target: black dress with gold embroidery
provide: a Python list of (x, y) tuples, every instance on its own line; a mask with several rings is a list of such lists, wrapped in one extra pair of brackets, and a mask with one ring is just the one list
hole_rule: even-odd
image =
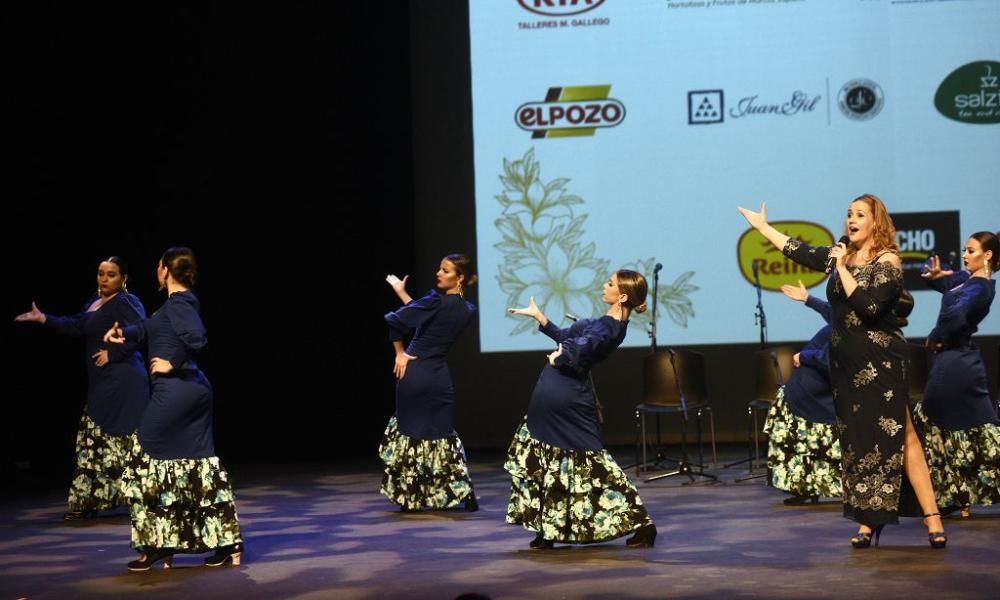
[[(908, 365), (908, 346), (896, 322), (894, 308), (902, 287), (902, 272), (892, 263), (875, 261), (849, 268), (858, 285), (850, 297), (846, 295), (837, 271), (832, 274), (827, 284), (827, 296), (832, 308), (830, 360), (831, 381), (842, 451), (842, 479), (845, 517), (869, 526), (898, 522), (898, 516), (921, 516), (919, 505), (903, 470), (903, 453), (908, 395), (906, 372)], [(830, 247), (814, 247), (790, 238), (782, 252), (795, 262), (816, 270), (824, 269)]]

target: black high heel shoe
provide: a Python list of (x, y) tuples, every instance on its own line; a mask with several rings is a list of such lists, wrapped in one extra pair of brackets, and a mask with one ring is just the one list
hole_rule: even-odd
[(554, 541), (545, 539), (542, 533), (538, 533), (534, 539), (529, 543), (530, 548), (535, 549), (552, 549), (554, 545)]
[(655, 539), (657, 535), (657, 530), (654, 524), (648, 524), (636, 529), (635, 534), (626, 540), (627, 547), (642, 548), (654, 547)]
[(788, 505), (802, 505), (812, 502), (810, 503), (818, 504), (818, 496), (814, 495), (794, 495), (794, 496), (787, 498), (783, 500), (783, 504)]
[(874, 534), (874, 546), (878, 546), (881, 533), (884, 527), (884, 524), (880, 524), (868, 532), (859, 532), (851, 540), (852, 547), (861, 549), (870, 547), (872, 544), (873, 536)]
[(242, 554), (244, 549), (242, 544), (222, 547), (217, 548), (214, 555), (205, 559), (204, 564), (209, 567), (217, 567), (225, 565), (227, 562), (231, 562), (233, 566), (239, 566), (241, 561)]
[(162, 549), (148, 549), (142, 553), (139, 559), (130, 562), (126, 565), (130, 571), (137, 572), (147, 571), (151, 569), (154, 564), (160, 560), (164, 561), (164, 569), (168, 569), (172, 567), (173, 551)]
[(96, 517), (99, 511), (94, 510), (85, 510), (83, 511), (71, 511), (64, 514), (64, 521), (80, 521), (92, 519)]
[(474, 493), (470, 493), (467, 497), (465, 501), (465, 510), (468, 512), (474, 512), (479, 510), (479, 506), (478, 501)]
[[(947, 537), (944, 531), (940, 531), (936, 532), (928, 532), (928, 537), (931, 547), (937, 549), (942, 549), (946, 547), (947, 541)], [(925, 521), (928, 517), (940, 516), (940, 512), (931, 513), (923, 515)]]

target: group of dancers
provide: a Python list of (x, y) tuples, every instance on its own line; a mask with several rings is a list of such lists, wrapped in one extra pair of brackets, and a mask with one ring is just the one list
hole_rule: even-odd
[[(132, 545), (141, 555), (127, 564), (130, 571), (145, 571), (161, 560), (168, 569), (175, 554), (214, 552), (205, 561), (206, 566), (239, 565), (244, 547), (230, 481), (215, 452), (213, 437), (213, 394), (211, 385), (195, 361), (195, 354), (208, 342), (193, 289), (199, 276), (195, 255), (189, 248), (173, 247), (164, 252), (156, 268), (157, 280), (168, 296), (162, 307), (147, 318), (142, 302), (127, 290), (128, 268), (124, 260), (113, 256), (99, 263), (97, 278), (98, 290), (76, 316), (46, 315), (33, 303), (30, 311), (17, 316), (14, 321), (36, 323), (59, 333), (85, 338), (88, 373), (87, 402), (77, 435), (75, 469), (70, 489), (67, 522), (94, 518), (100, 511), (127, 505), (130, 515)], [(149, 359), (145, 362), (140, 351), (144, 346)]]
[[(827, 323), (794, 358), (795, 371), (775, 399), (766, 426), (770, 437), (769, 468), (774, 486), (792, 493), (789, 504), (837, 496), (843, 497), (843, 514), (860, 527), (850, 541), (856, 549), (877, 545), (885, 524), (897, 524), (899, 516), (923, 518), (932, 548), (947, 547), (941, 514), (1000, 502), (1000, 421), (988, 390), (985, 367), (971, 336), (988, 312), (996, 292), (992, 273), (1000, 268), (1000, 240), (993, 232), (976, 232), (965, 242), (963, 273), (946, 270), (935, 256), (922, 275), (943, 297), (939, 318), (926, 343), (935, 356), (922, 402), (911, 407), (908, 378), (909, 347), (901, 331), (914, 300), (903, 288), (902, 265), (892, 221), (882, 200), (868, 193), (851, 202), (843, 227), (849, 242), (828, 247), (812, 246), (783, 234), (767, 222), (765, 204), (758, 212), (738, 207), (747, 222), (790, 259), (816, 271), (835, 264), (827, 285), (827, 302), (810, 296), (803, 286), (785, 286), (784, 293), (818, 311)], [(598, 407), (588, 374), (623, 342), (631, 313), (644, 311), (648, 284), (641, 273), (619, 269), (604, 284), (602, 299), (609, 311), (597, 319), (579, 319), (566, 329), (557, 328), (530, 299), (527, 307), (507, 309), (511, 315), (533, 318), (556, 345), (538, 379), (524, 418), (513, 437), (504, 465), (512, 480), (505, 520), (534, 532), (530, 548), (549, 549), (556, 543), (581, 544), (603, 542), (632, 534), (625, 543), (634, 547), (653, 547), (657, 531), (632, 482), (603, 447), (598, 433)], [(406, 278), (386, 277), (404, 306), (385, 317), (395, 351), (396, 411), (386, 428), (380, 448), (384, 469), (381, 492), (403, 510), (479, 508), (464, 451), (453, 424), (454, 391), (445, 356), (472, 318), (476, 307), (463, 299), (463, 290), (477, 281), (469, 257), (455, 253), (441, 260), (436, 289), (415, 301), (405, 292)]]
[[(844, 226), (849, 243), (820, 248), (789, 237), (768, 224), (764, 204), (758, 212), (739, 207), (747, 222), (790, 259), (814, 270), (836, 263), (827, 285), (827, 302), (809, 295), (804, 286), (784, 286), (783, 293), (819, 312), (827, 323), (794, 358), (795, 370), (776, 397), (767, 420), (771, 485), (793, 494), (785, 503), (796, 504), (824, 497), (843, 497), (844, 516), (860, 525), (851, 542), (857, 549), (877, 545), (884, 525), (897, 523), (899, 516), (923, 516), (932, 548), (945, 548), (947, 541), (940, 515), (1000, 502), (1000, 425), (980, 354), (972, 338), (996, 296), (992, 273), (1000, 268), (1000, 241), (994, 232), (974, 232), (963, 250), (964, 271), (954, 272), (933, 257), (922, 275), (943, 296), (939, 317), (926, 342), (934, 360), (921, 401), (911, 407), (908, 381), (909, 349), (901, 330), (914, 302), (905, 291), (894, 227), (883, 202), (865, 194), (850, 204)], [(127, 290), (128, 267), (119, 257), (109, 257), (98, 266), (97, 291), (79, 314), (64, 317), (44, 313), (35, 305), (14, 319), (85, 339), (88, 374), (87, 402), (77, 435), (75, 472), (70, 486), (68, 521), (83, 520), (124, 504), (129, 508), (132, 546), (141, 554), (127, 568), (141, 572), (161, 561), (168, 568), (175, 554), (212, 552), (206, 566), (239, 565), (244, 548), (232, 487), (213, 447), (213, 389), (194, 359), (207, 340), (194, 287), (199, 273), (193, 251), (177, 246), (164, 252), (155, 271), (167, 301), (148, 319), (141, 301)], [(589, 372), (624, 342), (631, 314), (646, 311), (647, 282), (641, 273), (622, 269), (611, 274), (601, 292), (608, 311), (601, 317), (580, 319), (564, 330), (553, 324), (531, 298), (526, 307), (508, 309), (509, 315), (533, 319), (555, 345), (537, 380), (524, 418), (515, 432), (503, 466), (512, 478), (505, 520), (534, 532), (530, 548), (549, 549), (556, 544), (589, 544), (625, 537), (629, 547), (653, 547), (658, 532), (633, 483), (601, 444), (598, 407)], [(385, 316), (395, 353), (396, 407), (378, 450), (385, 467), (380, 492), (403, 510), (479, 508), (464, 449), (453, 425), (454, 390), (447, 362), (447, 353), (477, 311), (462, 293), (477, 281), (470, 258), (456, 253), (441, 259), (436, 289), (415, 300), (406, 292), (406, 278), (386, 277), (403, 306)]]

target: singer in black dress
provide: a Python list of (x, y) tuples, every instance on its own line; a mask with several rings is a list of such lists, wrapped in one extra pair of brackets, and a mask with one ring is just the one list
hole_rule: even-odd
[(946, 542), (921, 441), (911, 419), (908, 404), (908, 346), (898, 326), (894, 309), (902, 289), (902, 270), (895, 239), (895, 230), (884, 204), (876, 196), (864, 195), (851, 202), (844, 225), (850, 243), (817, 248), (781, 233), (767, 223), (764, 204), (759, 213), (738, 208), (751, 225), (792, 260), (814, 270), (824, 270), (829, 259), (835, 260), (836, 270), (829, 279), (826, 293), (832, 309), (830, 352), (830, 372), (842, 452), (843, 515), (861, 524), (851, 545), (864, 549), (877, 542), (884, 525), (898, 523), (898, 516), (924, 516), (931, 547), (943, 548)]
[[(405, 291), (405, 281), (390, 275), (386, 278), (404, 304), (402, 308), (384, 315), (396, 353), (394, 372), (397, 379), (395, 413), (389, 420), (378, 451), (385, 467), (380, 492), (404, 511), (424, 509), (448, 509), (464, 503), (467, 511), (477, 510), (478, 505), (469, 472), (464, 448), (455, 430), (453, 417), (454, 391), (447, 360), (448, 351), (471, 321), (476, 309), (474, 305), (464, 300), (463, 291), (477, 281), (470, 260), (462, 254), (451, 254), (442, 259), (437, 275), (437, 289), (414, 301)], [(403, 339), (409, 335), (414, 336), (404, 351)]]
[(963, 255), (966, 270), (958, 273), (942, 270), (940, 260), (934, 257), (923, 275), (932, 288), (942, 293), (941, 309), (935, 326), (926, 341), (935, 354), (922, 400), (914, 409), (914, 419), (925, 431), (927, 452), (938, 503), (946, 513), (959, 509), (966, 518), (972, 505), (1000, 504), (1000, 421), (989, 393), (985, 367), (979, 350), (972, 337), (989, 312), (995, 293), (995, 281), (991, 279), (992, 273), (1000, 268), (1000, 242), (995, 234), (986, 231), (973, 234), (967, 242)]
[(539, 322), (539, 330), (559, 344), (557, 350), (550, 354), (535, 386), (525, 419), (516, 433), (508, 452), (505, 469), (513, 476), (506, 520), (537, 533), (530, 546), (537, 549), (552, 548), (554, 542), (581, 544), (607, 541), (635, 532), (626, 542), (631, 547), (652, 547), (657, 531), (633, 484), (602, 445), (599, 435), (594, 393), (589, 382), (590, 369), (608, 357), (624, 340), (630, 313), (644, 311), (647, 285), (642, 275), (633, 271), (618, 270), (604, 286), (603, 301), (609, 305), (608, 314), (596, 319), (580, 319), (567, 329), (559, 329), (540, 311), (531, 297), (528, 308), (508, 309), (511, 314), (530, 316)]

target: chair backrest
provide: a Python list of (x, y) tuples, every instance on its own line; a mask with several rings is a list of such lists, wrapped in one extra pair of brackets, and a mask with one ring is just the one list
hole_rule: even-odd
[(787, 382), (794, 368), (793, 357), (799, 350), (796, 346), (779, 346), (757, 351), (755, 358), (755, 374), (756, 384), (755, 399), (769, 402), (774, 399), (779, 388)]
[(643, 361), (644, 386), (643, 391), (643, 402), (647, 404), (667, 406), (681, 406), (681, 395), (674, 360), (674, 350), (660, 350), (646, 356)]
[(924, 345), (909, 343), (909, 363), (908, 367), (909, 395), (911, 399), (916, 400), (922, 399), (923, 394), (927, 384), (930, 364), (929, 363), (928, 349)]
[(675, 368), (680, 384), (681, 393), (687, 406), (692, 407), (708, 403), (707, 381), (704, 355), (698, 352), (680, 349), (675, 351), (674, 360)]

